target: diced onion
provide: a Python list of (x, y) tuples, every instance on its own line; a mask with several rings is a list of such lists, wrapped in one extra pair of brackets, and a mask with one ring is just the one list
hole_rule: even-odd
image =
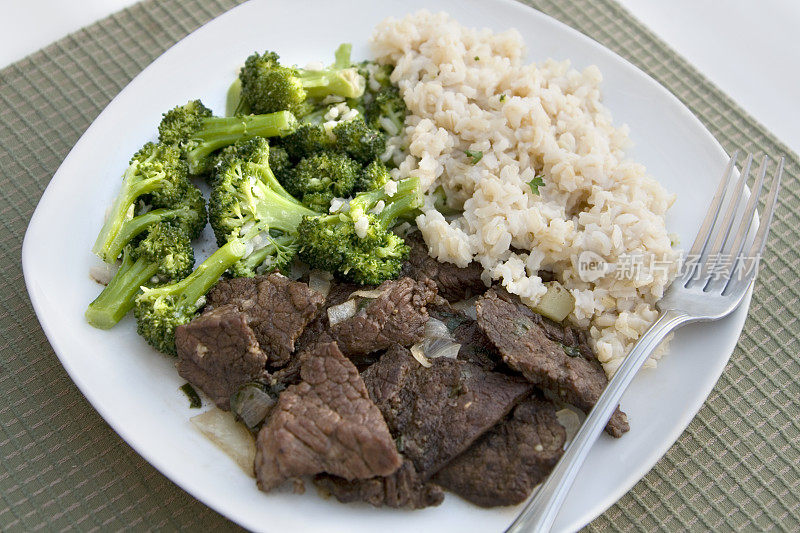
[(454, 342), (450, 332), (444, 322), (434, 318), (429, 318), (425, 325), (423, 341), (411, 347), (411, 353), (426, 369), (432, 365), (431, 360), (441, 357), (455, 359), (461, 347), (461, 344)]
[(575, 436), (581, 425), (581, 420), (579, 415), (571, 409), (565, 408), (556, 412), (556, 416), (560, 424), (566, 429), (566, 437), (565, 448)]
[(329, 307), (327, 311), (330, 326), (333, 326), (354, 316), (358, 310), (358, 306), (355, 299), (351, 299), (341, 304)]
[(315, 269), (310, 271), (308, 284), (311, 289), (316, 291), (326, 297), (329, 294), (333, 277), (330, 273), (320, 270)]
[(263, 422), (271, 411), (276, 402), (275, 396), (268, 393), (263, 386), (257, 383), (251, 383), (241, 387), (231, 399), (231, 411), (236, 414), (249, 429), (253, 430)]
[(373, 299), (377, 299), (382, 295), (385, 290), (372, 289), (370, 290), (359, 290), (355, 291), (351, 294), (351, 298), (354, 297), (359, 297)]
[(575, 299), (572, 294), (557, 281), (543, 283), (547, 290), (540, 300), (537, 305), (532, 308), (534, 312), (538, 313), (557, 322), (561, 322), (573, 311), (575, 303)]
[(309, 267), (304, 263), (298, 260), (296, 260), (291, 263), (288, 277), (294, 281), (298, 280), (308, 273), (309, 273)]
[(425, 324), (424, 335), (427, 338), (440, 338), (452, 340), (452, 337), (445, 323), (435, 318), (429, 318)]
[(428, 368), (432, 367), (432, 363), (424, 354), (422, 346), (422, 343), (413, 345), (410, 349), (412, 355), (423, 367)]
[(439, 338), (435, 339), (427, 339), (423, 343), (424, 354), (430, 359), (435, 359), (441, 357), (445, 358), (456, 359), (461, 346), (461, 344), (453, 342), (452, 340), (443, 338)]
[(119, 262), (112, 263), (114, 264), (103, 263), (91, 266), (89, 270), (89, 275), (92, 280), (102, 285), (108, 285), (120, 267)]
[(193, 425), (207, 438), (234, 460), (247, 475), (254, 477), (255, 441), (253, 436), (244, 425), (236, 422), (232, 413), (224, 412), (216, 407), (190, 419)]

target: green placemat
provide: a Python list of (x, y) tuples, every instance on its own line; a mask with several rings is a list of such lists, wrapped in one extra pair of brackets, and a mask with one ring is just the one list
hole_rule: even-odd
[[(25, 290), (20, 265), (21, 242), (31, 214), (45, 186), (73, 144), (101, 110), (130, 79), (178, 39), (239, 2), (235, 0), (148, 0), (77, 32), (0, 72), (0, 301), (0, 530), (237, 529), (234, 525), (182, 491), (144, 461), (113, 432), (85, 400), (63, 370), (36, 321)], [(797, 331), (800, 219), (798, 158), (768, 132), (612, 0), (534, 0), (529, 3), (595, 39), (642, 68), (685, 102), (728, 150), (788, 155), (784, 188), (744, 333), (725, 373), (695, 420), (663, 459), (626, 496), (588, 527), (592, 530), (800, 530), (800, 396)]]

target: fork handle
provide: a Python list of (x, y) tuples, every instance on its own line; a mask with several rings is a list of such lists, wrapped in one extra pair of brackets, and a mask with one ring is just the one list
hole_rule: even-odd
[(689, 316), (680, 311), (666, 310), (642, 336), (623, 361), (556, 466), (539, 489), (528, 501), (524, 509), (506, 531), (510, 533), (544, 533), (549, 531), (578, 473), (592, 446), (615, 410), (623, 394), (641, 367), (655, 348), (672, 330), (689, 321)]

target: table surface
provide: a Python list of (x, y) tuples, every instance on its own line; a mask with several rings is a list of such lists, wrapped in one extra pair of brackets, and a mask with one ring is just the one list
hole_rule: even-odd
[[(788, 0), (727, 0), (723, 3), (718, 0), (619, 0), (621, 4), (697, 68), (794, 151), (800, 154), (800, 107), (797, 102), (797, 89), (800, 85), (800, 48), (796, 40), (796, 32), (800, 25), (800, 2)], [(0, 69), (64, 36), (134, 3), (139, 0), (11, 0), (0, 23)]]

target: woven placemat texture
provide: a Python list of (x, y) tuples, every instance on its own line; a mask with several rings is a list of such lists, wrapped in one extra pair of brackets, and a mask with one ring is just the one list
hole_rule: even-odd
[[(98, 416), (66, 375), (37, 323), (26, 293), (20, 265), (21, 242), (28, 222), (44, 188), (72, 146), (104, 106), (145, 66), (184, 35), (237, 4), (237, 0), (147, 0), (63, 39), (0, 72), (0, 399), (0, 531), (56, 530), (167, 529), (237, 530), (236, 526), (186, 494), (139, 457)], [(797, 331), (800, 222), (800, 187), (798, 158), (612, 0), (534, 0), (529, 3), (595, 39), (643, 69), (686, 103), (728, 150), (788, 155), (785, 184), (744, 333), (725, 373), (695, 420), (656, 467), (613, 507), (587, 527), (592, 531), (719, 530), (800, 530), (800, 394)]]

